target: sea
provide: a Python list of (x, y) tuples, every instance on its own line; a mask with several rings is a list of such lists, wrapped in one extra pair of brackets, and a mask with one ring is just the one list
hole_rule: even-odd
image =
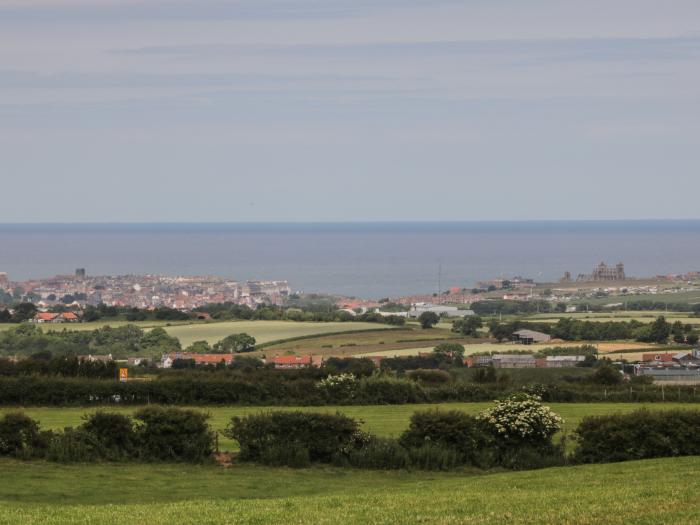
[(473, 287), (477, 281), (518, 276), (549, 282), (556, 281), (567, 271), (573, 274), (590, 273), (599, 262), (624, 263), (628, 275), (640, 277), (700, 270), (700, 220), (649, 220), (641, 221), (523, 221), (314, 223), (58, 224), (0, 224), (0, 272), (7, 272), (12, 281), (74, 273), (75, 268), (86, 268), (89, 275), (157, 274), (176, 275), (217, 275), (239, 280), (258, 279), (288, 280), (293, 291), (322, 292), (372, 299), (431, 293), (451, 287)]

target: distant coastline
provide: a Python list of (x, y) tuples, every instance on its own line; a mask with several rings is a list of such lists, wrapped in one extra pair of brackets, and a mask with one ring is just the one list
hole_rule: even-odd
[(174, 275), (212, 275), (235, 279), (288, 280), (293, 290), (370, 298), (393, 297), (419, 293), (428, 294), (452, 286), (470, 287), (478, 280), (521, 275), (542, 282), (555, 282), (568, 270), (574, 275), (588, 272), (601, 261), (624, 261), (629, 275), (644, 276), (700, 270), (700, 220), (601, 220), (597, 221), (512, 221), (293, 223), (135, 223), (102, 224), (94, 223), (0, 223), (0, 270), (16, 281), (74, 272), (74, 268), (86, 268), (91, 275), (157, 274)]

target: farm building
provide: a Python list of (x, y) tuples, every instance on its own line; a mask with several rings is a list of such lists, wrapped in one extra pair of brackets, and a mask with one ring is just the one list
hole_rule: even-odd
[(294, 369), (307, 368), (312, 366), (315, 367), (320, 367), (323, 362), (323, 358), (320, 356), (308, 356), (275, 356), (270, 360), (276, 369)]
[(175, 352), (163, 355), (160, 364), (160, 368), (171, 368), (175, 360), (190, 360), (194, 361), (195, 365), (217, 365), (223, 362), (226, 365), (230, 365), (236, 354), (202, 354), (187, 352)]
[(581, 355), (561, 355), (557, 356), (546, 356), (544, 366), (547, 368), (559, 368), (572, 367), (577, 365), (585, 360), (585, 356)]
[(79, 355), (78, 360), (82, 362), (99, 362), (108, 363), (113, 361), (112, 354), (100, 355), (95, 355), (90, 354), (86, 355)]
[(531, 330), (526, 329), (522, 329), (517, 331), (512, 334), (512, 340), (522, 344), (545, 343), (551, 341), (551, 336), (547, 334)]
[(533, 355), (519, 354), (498, 354), (491, 357), (494, 368), (535, 368), (537, 365), (536, 359)]
[(455, 306), (435, 305), (431, 303), (415, 303), (412, 307), (408, 314), (409, 317), (416, 318), (420, 317), (421, 314), (427, 312), (431, 312), (440, 316), (457, 317), (467, 317), (475, 315), (474, 310), (462, 310)]

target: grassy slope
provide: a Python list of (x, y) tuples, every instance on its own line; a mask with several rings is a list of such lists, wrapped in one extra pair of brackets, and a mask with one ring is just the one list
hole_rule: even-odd
[[(207, 412), (211, 415), (210, 424), (216, 430), (221, 431), (226, 427), (233, 416), (269, 410), (298, 410), (328, 412), (339, 411), (364, 422), (365, 429), (373, 433), (384, 436), (399, 436), (408, 425), (410, 418), (414, 411), (433, 408), (462, 410), (471, 414), (475, 414), (488, 407), (492, 403), (448, 403), (432, 405), (335, 406), (310, 407), (195, 407), (195, 409)], [(652, 409), (692, 408), (696, 409), (700, 408), (700, 404), (672, 403), (643, 404), (639, 403), (554, 403), (549, 406), (565, 419), (565, 428), (568, 432), (573, 431), (584, 416), (606, 414), (619, 412), (626, 413), (645, 407)], [(44, 429), (61, 429), (67, 426), (76, 426), (80, 424), (82, 415), (97, 409), (87, 408), (65, 407), (67, 408), (28, 408), (23, 411), (39, 421)], [(236, 447), (234, 442), (221, 437), (221, 449), (230, 450)], [(104, 410), (132, 413), (136, 408), (108, 407)], [(1, 408), (0, 415), (13, 409)]]
[(213, 344), (229, 335), (244, 332), (253, 336), (260, 343), (302, 336), (346, 331), (350, 332), (361, 330), (389, 328), (389, 326), (375, 323), (341, 322), (316, 323), (312, 322), (276, 321), (232, 321), (201, 324), (194, 324), (166, 327), (166, 331), (171, 335), (179, 338), (183, 348), (198, 340), (205, 340)]
[(455, 523), (484, 524), (594, 523), (687, 524), (700, 522), (700, 504), (698, 499), (700, 458), (694, 457), (603, 465), (567, 467), (525, 472), (507, 472), (485, 475), (361, 471), (320, 468), (297, 470), (236, 466), (231, 469), (169, 465), (71, 466), (0, 461), (5, 482), (0, 485), (0, 524), (105, 523), (139, 524), (202, 523), (305, 523), (322, 524), (353, 523), (372, 524)]

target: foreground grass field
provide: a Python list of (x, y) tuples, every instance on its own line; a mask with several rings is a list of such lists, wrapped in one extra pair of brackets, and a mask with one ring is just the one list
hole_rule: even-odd
[[(272, 410), (298, 410), (322, 412), (341, 412), (362, 422), (365, 429), (375, 434), (383, 436), (399, 436), (408, 426), (410, 418), (415, 411), (436, 408), (443, 410), (460, 410), (474, 415), (493, 404), (492, 403), (451, 403), (427, 405), (333, 406), (311, 407), (191, 407), (194, 409), (209, 413), (211, 427), (220, 432), (224, 430), (232, 417)], [(565, 419), (565, 430), (568, 434), (577, 427), (581, 419), (586, 416), (616, 413), (627, 413), (644, 407), (651, 410), (688, 409), (700, 409), (700, 404), (670, 403), (651, 404), (633, 403), (551, 403), (551, 408)], [(81, 417), (86, 414), (98, 410), (94, 408), (68, 407), (66, 408), (27, 408), (21, 410), (39, 422), (44, 429), (62, 429), (68, 426), (77, 426), (81, 424)], [(238, 446), (232, 441), (220, 436), (220, 445), (223, 450), (235, 450)], [(138, 407), (110, 407), (103, 410), (125, 413), (133, 413)], [(1, 408), (0, 415), (16, 409)]]
[(699, 478), (700, 458), (692, 457), (602, 465), (565, 467), (525, 472), (506, 472), (484, 475), (460, 473), (378, 472), (328, 468), (298, 470), (237, 466), (226, 470), (211, 466), (149, 465), (62, 465), (0, 461), (4, 481), (0, 486), (0, 524), (9, 524), (222, 524), (428, 524), (540, 524), (547, 523), (590, 524), (694, 524), (700, 522)]

